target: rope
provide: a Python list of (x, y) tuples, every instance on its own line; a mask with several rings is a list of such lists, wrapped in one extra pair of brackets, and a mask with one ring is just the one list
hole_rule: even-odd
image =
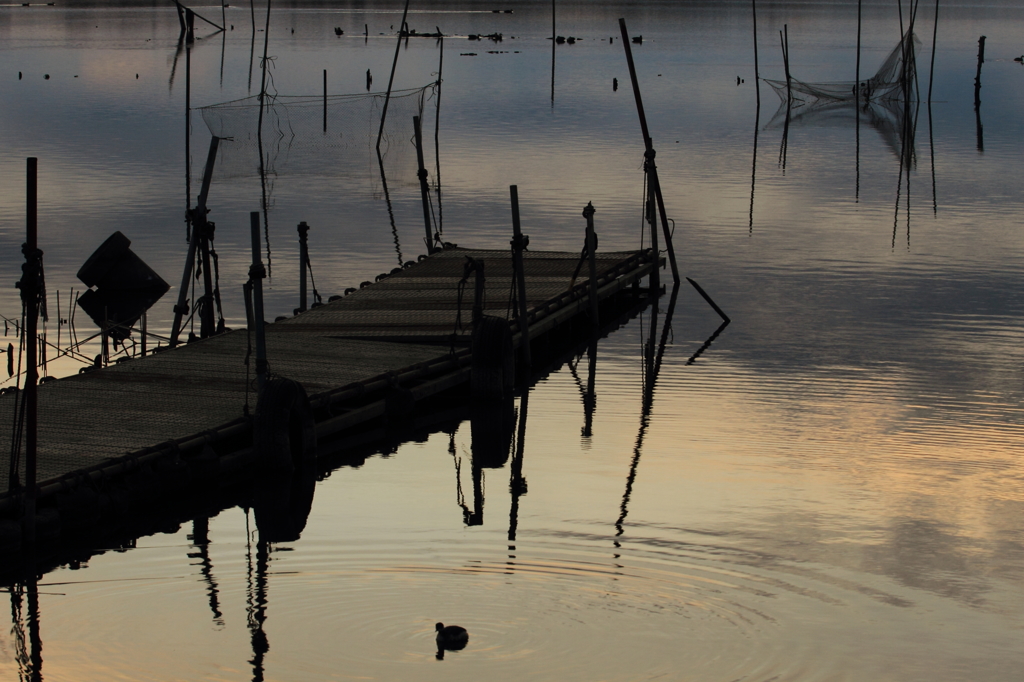
[(316, 286), (311, 262), (309, 255), (308, 245), (307, 244), (306, 255), (306, 266), (308, 270), (315, 304), (319, 304), (322, 303), (322, 298), (318, 291)]

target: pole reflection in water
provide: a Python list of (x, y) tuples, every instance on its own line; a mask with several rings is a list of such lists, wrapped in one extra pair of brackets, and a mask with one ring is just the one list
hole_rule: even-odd
[(468, 526), (478, 526), (483, 524), (484, 499), (484, 480), (483, 469), (488, 468), (498, 469), (503, 467), (508, 460), (511, 449), (516, 420), (513, 398), (510, 395), (500, 400), (488, 401), (479, 401), (471, 407), (471, 476), (473, 495), (473, 508), (469, 507), (466, 503), (461, 481), (461, 460), (457, 455), (452, 443), (450, 450), (455, 462), (457, 485), (457, 501), (463, 512), (464, 523)]
[[(511, 497), (510, 518), (508, 536), (509, 544), (508, 548), (510, 552), (515, 551), (515, 545), (518, 522), (519, 498), (527, 493), (527, 482), (522, 473), (529, 397), (530, 390), (525, 389), (520, 401), (515, 447), (510, 469), (511, 468), (509, 488)], [(510, 554), (508, 558), (516, 558)]]
[[(654, 345), (657, 332), (658, 305), (656, 292), (652, 292), (651, 319), (650, 332), (647, 340), (643, 345), (643, 386), (640, 423), (631, 461), (624, 494), (620, 506), (620, 515), (615, 524), (617, 538), (624, 533), (624, 524), (641, 454), (644, 437), (649, 426), (656, 381), (659, 374), (668, 340), (672, 333), (671, 325), (680, 285), (676, 283), (673, 288), (660, 340), (656, 349)], [(727, 319), (694, 357), (704, 350), (728, 323)], [(617, 549), (621, 545), (615, 539), (614, 544)]]
[[(39, 633), (39, 593), (36, 588), (36, 579), (13, 585), (10, 588), (10, 604), (11, 636), (14, 646), (14, 659), (17, 665), (17, 679), (21, 682), (41, 682), (43, 678), (43, 643)], [(28, 599), (28, 614), (23, 612), (23, 602)], [(28, 620), (28, 636), (26, 632), (26, 620)]]
[(596, 368), (597, 340), (596, 334), (587, 347), (588, 367), (588, 374), (586, 386), (579, 377), (578, 370), (579, 361), (583, 358), (582, 353), (573, 360), (570, 360), (567, 364), (571, 374), (579, 390), (584, 411), (584, 424), (581, 430), (581, 435), (585, 442), (593, 436), (593, 418), (596, 405), (596, 395), (595, 390)]
[(312, 507), (316, 483), (316, 471), (313, 463), (304, 460), (290, 473), (266, 472), (255, 481), (252, 498), (253, 509), (258, 535), (255, 571), (252, 562), (252, 535), (248, 523), (249, 515), (246, 509), (247, 557), (247, 619), (253, 655), (251, 661), (254, 682), (264, 680), (264, 658), (270, 647), (264, 628), (268, 615), (268, 570), (271, 559), (272, 543), (297, 541), (305, 527)]
[(270, 647), (264, 628), (267, 617), (268, 570), (270, 561), (270, 544), (261, 536), (257, 544), (255, 576), (252, 561), (251, 533), (248, 529), (248, 510), (246, 514), (247, 526), (247, 622), (250, 633), (250, 639), (253, 656), (249, 662), (252, 666), (253, 674), (253, 682), (261, 682), (264, 678), (264, 658)]
[(398, 260), (399, 267), (402, 267), (404, 261), (401, 249), (399, 236), (394, 213), (387, 182), (384, 166), (383, 157), (378, 146), (376, 151), (377, 155), (383, 192), (385, 200), (394, 242)]
[(755, 120), (752, 163), (751, 182), (750, 203), (749, 210), (748, 233), (752, 234), (753, 219), (754, 211), (754, 197), (756, 177), (756, 165), (758, 142), (760, 111), (760, 99), (758, 99), (755, 116)]
[(213, 575), (213, 567), (209, 552), (209, 517), (201, 516), (193, 520), (193, 531), (190, 537), (192, 544), (198, 551), (186, 555), (191, 559), (199, 559), (200, 572), (207, 587), (210, 608), (213, 615), (213, 621), (220, 628), (224, 627), (223, 615), (220, 609), (218, 585)]
[[(40, 614), (36, 579), (34, 575), (30, 580), (12, 585), (9, 590), (11, 598), (12, 622), (11, 633), (15, 650), (14, 655), (17, 666), (19, 682), (39, 682), (43, 681), (42, 670), (42, 645), (40, 631)], [(27, 614), (23, 614), (23, 600), (27, 601)], [(26, 619), (28, 632), (26, 636)]]

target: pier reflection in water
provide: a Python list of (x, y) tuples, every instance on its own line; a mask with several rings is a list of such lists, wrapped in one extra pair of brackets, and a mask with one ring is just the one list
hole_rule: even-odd
[[(739, 445), (727, 451), (701, 431), (723, 390), (703, 381), (748, 382), (744, 368), (734, 364), (734, 336), (713, 327), (695, 292), (686, 287), (603, 341), (583, 341), (572, 364), (552, 372), (514, 402), (461, 407), (464, 416), (376, 456), (352, 459), (320, 478), (256, 479), (236, 506), (192, 519), (191, 529), (141, 538), (127, 555), (109, 551), (12, 589), (12, 664), (29, 680), (45, 659), (53, 678), (101, 679), (112, 670), (130, 670), (137, 679), (157, 679), (168, 671), (194, 679), (225, 668), (233, 679), (319, 679), (335, 670), (377, 679), (477, 679), (495, 667), (540, 679), (651, 679), (685, 668), (696, 679), (834, 676), (870, 680), (894, 667), (900, 679), (952, 669), (973, 648), (1017, 650), (1010, 640), (1014, 591), (999, 579), (971, 577), (970, 546), (940, 513), (930, 522), (897, 510), (891, 528), (874, 528), (875, 504), (841, 484), (844, 453), (818, 453), (838, 468), (789, 464), (790, 478), (775, 473), (803, 454), (759, 454), (751, 429), (768, 429), (759, 412), (773, 413), (772, 400), (747, 394), (745, 408), (721, 417)], [(437, 621), (461, 623), (473, 633), (471, 645), (436, 662), (433, 624)], [(868, 490), (892, 502), (922, 486), (878, 480)], [(925, 612), (937, 623), (967, 623), (975, 634), (943, 634), (920, 621)], [(452, 514), (453, 462), (461, 461), (462, 513)], [(839, 494), (829, 514), (809, 514), (802, 508), (816, 498)], [(1005, 680), (995, 660), (971, 679)], [(907, 642), (899, 633), (924, 626), (930, 642)], [(718, 336), (711, 343), (694, 335), (701, 326)], [(1012, 575), (1011, 565), (996, 559), (997, 573)], [(594, 365), (578, 380), (583, 356)], [(685, 413), (693, 426), (669, 418)], [(758, 425), (740, 425), (744, 414)]]

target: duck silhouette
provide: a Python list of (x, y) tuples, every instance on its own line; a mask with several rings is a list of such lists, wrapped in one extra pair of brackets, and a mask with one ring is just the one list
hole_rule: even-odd
[(442, 661), (446, 650), (455, 651), (465, 648), (468, 642), (468, 633), (466, 629), (456, 625), (445, 626), (442, 622), (438, 622), (435, 627), (437, 632), (436, 639), (438, 649), (436, 658)]

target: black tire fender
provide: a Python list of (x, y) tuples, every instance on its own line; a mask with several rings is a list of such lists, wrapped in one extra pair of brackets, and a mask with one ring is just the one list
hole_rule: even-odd
[(265, 385), (258, 401), (253, 418), (253, 451), (259, 466), (268, 470), (291, 471), (316, 457), (316, 430), (310, 402), (302, 385), (293, 380), (278, 377), (270, 379)]

